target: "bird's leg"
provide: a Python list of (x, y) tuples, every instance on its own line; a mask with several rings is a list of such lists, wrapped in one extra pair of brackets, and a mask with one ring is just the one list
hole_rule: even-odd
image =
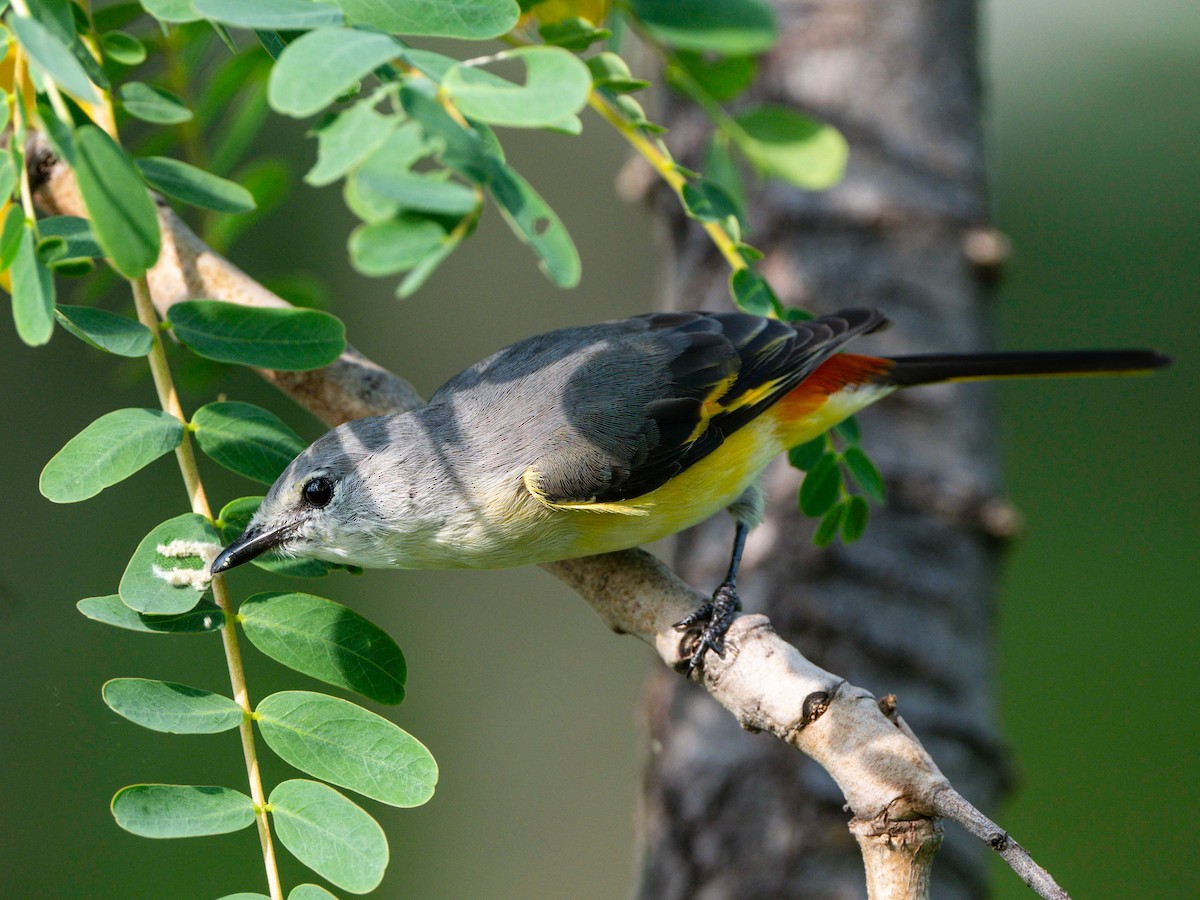
[(702, 663), (705, 652), (710, 649), (724, 658), (724, 639), (736, 613), (742, 608), (736, 589), (736, 579), (749, 528), (748, 523), (738, 520), (736, 524), (735, 538), (729, 567), (725, 580), (715, 591), (711, 600), (673, 626), (682, 631), (692, 630), (699, 625), (703, 625), (691, 655), (685, 666), (685, 675), (689, 677)]

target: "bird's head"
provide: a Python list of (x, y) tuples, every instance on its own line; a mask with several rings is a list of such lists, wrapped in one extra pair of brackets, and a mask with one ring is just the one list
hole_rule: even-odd
[(388, 440), (390, 417), (376, 417), (347, 423), (328, 432), (297, 457), (271, 487), (245, 530), (214, 561), (210, 569), (214, 575), (249, 561), (272, 549), (285, 556), (311, 557), (332, 562), (369, 566), (390, 564), (378, 557), (379, 535), (396, 517), (388, 498), (398, 475), (393, 441)]

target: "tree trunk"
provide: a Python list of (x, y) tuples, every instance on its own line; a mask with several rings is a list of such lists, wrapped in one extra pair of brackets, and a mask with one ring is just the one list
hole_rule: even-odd
[[(785, 303), (823, 312), (857, 304), (881, 306), (896, 324), (889, 332), (863, 340), (853, 349), (881, 353), (976, 350), (989, 346), (985, 283), (990, 273), (974, 4), (966, 0), (865, 2), (822, 0), (776, 4), (782, 40), (763, 66), (754, 100), (785, 103), (836, 124), (850, 140), (848, 177), (832, 191), (813, 195), (768, 182), (752, 201), (750, 242), (767, 253), (760, 266)], [(767, 613), (782, 635), (818, 664), (880, 695), (897, 694), (899, 709), (954, 785), (985, 812), (994, 808), (1007, 780), (995, 722), (993, 624), (998, 555), (1014, 517), (997, 495), (996, 433), (985, 388), (941, 385), (894, 396), (861, 415), (865, 446), (885, 474), (889, 496), (860, 543), (817, 551), (809, 541), (814, 526), (796, 511), (799, 474), (780, 459), (767, 473), (768, 516), (749, 541), (739, 586), (746, 610)], [(858, 897), (865, 894), (862, 862), (836, 787), (820, 768), (779, 741), (742, 732), (704, 691), (661, 669), (651, 676), (644, 705), (649, 741), (640, 824), (642, 860), (639, 894), (646, 898)], [(666, 293), (668, 307), (728, 308), (727, 270), (701, 233), (664, 202), (676, 253)], [(718, 584), (727, 564), (733, 525), (718, 517), (680, 537), (674, 566), (684, 579), (706, 591)], [(952, 828), (934, 870), (935, 897), (978, 897), (987, 893), (986, 847)], [(683, 164), (696, 166), (705, 129), (691, 106), (669, 100), (663, 118)]]

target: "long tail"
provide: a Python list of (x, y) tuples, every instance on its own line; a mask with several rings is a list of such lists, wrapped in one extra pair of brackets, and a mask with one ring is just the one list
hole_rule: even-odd
[(1101, 350), (1010, 352), (970, 354), (933, 354), (898, 357), (888, 360), (891, 364), (872, 379), (878, 383), (903, 387), (947, 381), (964, 381), (1016, 377), (1132, 374), (1157, 369), (1170, 364), (1170, 358), (1151, 350)]

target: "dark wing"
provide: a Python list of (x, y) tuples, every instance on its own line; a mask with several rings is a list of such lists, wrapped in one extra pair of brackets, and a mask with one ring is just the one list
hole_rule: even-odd
[[(610, 400), (589, 411), (577, 404), (579, 426), (572, 439), (560, 441), (536, 461), (532, 491), (549, 504), (582, 506), (628, 500), (651, 492), (719, 447), (726, 437), (782, 398), (853, 337), (876, 329), (887, 321), (879, 310), (851, 308), (812, 320), (792, 323), (741, 313), (663, 313), (639, 317), (628, 324), (636, 326), (636, 340), (654, 343), (659, 369), (654, 396), (644, 397), (629, 389), (626, 403)], [(621, 423), (617, 434), (603, 434), (613, 420)], [(642, 383), (648, 376), (640, 374), (632, 376)], [(640, 409), (629, 410), (629, 404), (640, 404)]]

